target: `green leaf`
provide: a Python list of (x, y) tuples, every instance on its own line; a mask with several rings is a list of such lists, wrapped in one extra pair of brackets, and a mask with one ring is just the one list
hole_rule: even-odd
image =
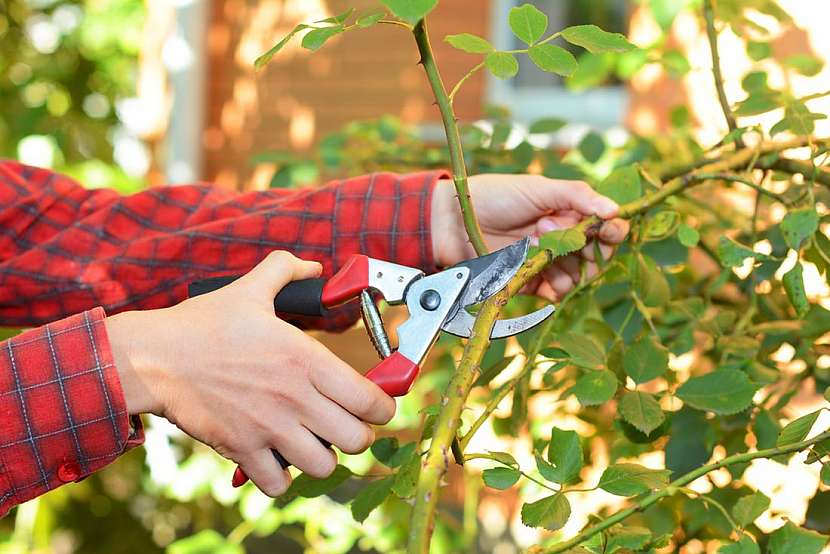
[(609, 174), (597, 187), (597, 192), (612, 199), (618, 204), (622, 205), (638, 199), (643, 195), (642, 185), (639, 172), (634, 165), (628, 165), (616, 169)]
[(745, 527), (752, 523), (770, 507), (770, 500), (767, 496), (760, 492), (754, 492), (753, 494), (747, 495), (739, 499), (732, 508), (732, 514), (735, 520), (741, 527)]
[(744, 535), (737, 543), (731, 543), (725, 544), (718, 549), (718, 554), (760, 554), (760, 550), (756, 542), (748, 536)]
[(439, 0), (381, 0), (384, 5), (397, 17), (414, 25), (431, 11), (437, 4)]
[(803, 268), (801, 262), (797, 261), (793, 267), (786, 273), (782, 276), (782, 282), (789, 300), (799, 317), (804, 317), (808, 313), (810, 306), (805, 290), (803, 276)]
[(347, 479), (352, 476), (352, 471), (346, 467), (338, 464), (332, 474), (323, 479), (316, 479), (304, 473), (295, 478), (289, 488), (279, 499), (279, 503), (286, 503), (292, 499), (297, 497), (314, 498), (329, 493), (339, 486)]
[(819, 533), (800, 528), (791, 522), (787, 522), (784, 526), (780, 528), (770, 535), (769, 548), (769, 554), (819, 554), (827, 543), (828, 537)]
[(813, 77), (820, 73), (824, 65), (822, 61), (816, 57), (805, 54), (797, 54), (786, 58), (782, 61), (782, 65), (790, 68), (805, 76)]
[(824, 394), (824, 398), (829, 402), (830, 402), (830, 387), (829, 387), (825, 390)]
[(334, 36), (343, 32), (345, 28), (341, 25), (329, 27), (314, 29), (308, 32), (302, 39), (301, 46), (314, 52), (324, 45), (327, 40)]
[(771, 57), (772, 53), (772, 46), (767, 42), (759, 42), (749, 40), (746, 45), (747, 55), (754, 61), (759, 61)]
[(623, 366), (626, 373), (639, 385), (661, 376), (667, 371), (669, 358), (667, 349), (651, 334), (640, 338), (625, 350), (623, 358)]
[(373, 26), (381, 20), (386, 15), (382, 12), (377, 12), (379, 13), (375, 13), (364, 15), (357, 19), (357, 25), (362, 28), (368, 28)]
[(608, 370), (589, 370), (582, 375), (577, 381), (571, 390), (576, 396), (582, 406), (589, 406), (600, 405), (610, 400), (616, 393), (618, 386), (618, 382), (614, 373)]
[(591, 163), (596, 163), (605, 151), (606, 147), (603, 138), (598, 134), (592, 131), (584, 136), (578, 145), (579, 152), (585, 160)]
[(269, 63), (273, 56), (277, 53), (300, 31), (310, 28), (307, 24), (299, 24), (293, 28), (291, 32), (282, 39), (270, 49), (255, 60), (254, 65), (256, 69), (260, 69), (268, 63)]
[(738, 107), (735, 111), (735, 115), (742, 116), (746, 116), (759, 115), (777, 109), (781, 107), (781, 101), (777, 93), (764, 90), (759, 91), (755, 91), (743, 101), (739, 103)]
[(520, 66), (514, 55), (504, 52), (490, 52), (485, 59), (485, 65), (490, 72), (499, 79), (509, 79), (516, 75)]
[(767, 257), (760, 255), (749, 248), (725, 236), (721, 236), (718, 244), (717, 253), (723, 267), (736, 267), (741, 265), (746, 258), (767, 259)]
[(572, 75), (565, 80), (566, 87), (573, 92), (579, 92), (600, 85), (613, 75), (616, 65), (616, 55), (612, 53), (594, 54), (585, 51), (581, 56), (578, 56), (578, 68)]
[(462, 34), (449, 35), (445, 37), (445, 41), (455, 48), (468, 53), (477, 54), (484, 54), (494, 51), (494, 47), (485, 39), (475, 35), (467, 33), (460, 33)]
[(653, 470), (637, 464), (627, 463), (610, 465), (603, 473), (600, 479), (599, 487), (612, 494), (619, 496), (633, 496), (666, 486), (670, 475), (669, 470)]
[(592, 53), (617, 52), (625, 52), (637, 48), (627, 40), (626, 37), (618, 33), (610, 33), (605, 31), (594, 25), (580, 25), (566, 28), (561, 33), (563, 38), (570, 43), (584, 48)]
[(245, 554), (242, 545), (229, 543), (226, 538), (216, 531), (212, 529), (205, 529), (193, 535), (178, 540), (168, 545), (166, 550), (167, 554)]
[(781, 447), (800, 442), (805, 439), (815, 423), (822, 410), (819, 410), (800, 417), (786, 425), (779, 434), (776, 446)]
[(542, 527), (550, 531), (555, 531), (562, 528), (567, 522), (571, 513), (571, 508), (569, 502), (564, 494), (558, 493), (532, 503), (526, 503), (522, 506), (521, 513), (522, 522), (527, 526), (532, 527)]
[(372, 445), (370, 449), (375, 458), (386, 466), (392, 455), (399, 449), (398, 439), (394, 437), (383, 437), (376, 440)]
[(626, 526), (614, 531), (609, 535), (607, 544), (604, 553), (607, 554), (613, 554), (621, 550), (625, 552), (639, 552), (648, 544), (652, 537), (651, 531), (647, 528), (635, 526)]
[(416, 457), (416, 451), (417, 443), (413, 442), (410, 442), (397, 449), (384, 464), (392, 468), (401, 466), (414, 456)]
[(528, 52), (530, 59), (542, 70), (547, 72), (554, 73), (564, 76), (570, 76), (577, 69), (577, 61), (571, 53), (561, 47), (551, 44), (540, 44), (531, 47)]
[(315, 21), (314, 23), (320, 23), (341, 24), (345, 22), (351, 15), (354, 11), (354, 8), (349, 8), (338, 15)]
[(703, 376), (691, 378), (678, 389), (677, 396), (687, 404), (697, 409), (713, 412), (720, 415), (729, 415), (742, 411), (751, 405), (753, 397), (758, 387), (749, 380), (745, 373), (739, 370), (721, 369), (716, 370)]
[(583, 464), (583, 452), (578, 434), (574, 431), (564, 430), (555, 427), (553, 428), (548, 453), (548, 459), (555, 466), (556, 474), (553, 482), (564, 484), (573, 480), (578, 476)]
[(580, 367), (592, 369), (601, 369), (605, 364), (605, 353), (602, 347), (594, 340), (590, 337), (585, 335), (574, 333), (564, 333), (559, 337), (560, 345), (569, 355), (572, 364)]
[(815, 208), (802, 208), (804, 209), (793, 210), (786, 214), (780, 225), (786, 244), (792, 249), (797, 250), (801, 248), (802, 244), (818, 230), (819, 218)]
[(665, 415), (656, 399), (651, 394), (639, 391), (631, 391), (624, 394), (621, 399), (619, 409), (623, 418), (641, 432), (647, 435), (660, 426), (665, 420)]
[(566, 125), (566, 122), (562, 120), (553, 118), (547, 118), (535, 121), (529, 126), (528, 132), (532, 134), (540, 134), (553, 133), (559, 130)]
[(391, 494), (393, 484), (395, 480), (394, 476), (390, 475), (382, 479), (371, 482), (359, 492), (351, 504), (351, 512), (355, 520), (359, 522), (363, 522), (373, 510), (382, 504), (387, 497)]
[(550, 231), (541, 236), (539, 240), (539, 247), (551, 250), (554, 257), (563, 256), (576, 251), (584, 247), (587, 241), (584, 233), (577, 229), (571, 228), (570, 229)]
[(392, 486), (392, 490), (399, 498), (409, 498), (413, 496), (415, 492), (419, 475), (421, 464), (421, 460), (420, 456), (412, 456), (409, 461), (400, 468), (398, 470), (394, 477), (394, 482)]
[(756, 437), (758, 449), (767, 449), (775, 447), (781, 428), (777, 421), (773, 418), (769, 411), (765, 410), (760, 410), (755, 418), (752, 429)]
[(509, 25), (514, 35), (527, 44), (531, 45), (537, 42), (546, 31), (548, 24), (548, 19), (547, 15), (531, 4), (524, 4), (521, 6), (513, 7), (509, 13), (508, 19)]
[(683, 9), (686, 4), (685, 0), (649, 0), (649, 5), (652, 15), (657, 23), (664, 31), (670, 28), (677, 14)]
[(698, 231), (692, 227), (682, 222), (678, 227), (677, 232), (678, 239), (680, 243), (689, 248), (695, 247), (699, 243), (700, 235)]
[(830, 486), (830, 464), (823, 465), (821, 470), (820, 475), (822, 481), (824, 485)]
[(519, 479), (521, 475), (517, 469), (508, 467), (498, 467), (484, 470), (483, 475), (484, 483), (489, 487), (496, 489), (503, 490), (512, 487)]
[(488, 451), (488, 453), (501, 463), (509, 466), (518, 467), (519, 465), (515, 459), (512, 454), (506, 452), (492, 451)]

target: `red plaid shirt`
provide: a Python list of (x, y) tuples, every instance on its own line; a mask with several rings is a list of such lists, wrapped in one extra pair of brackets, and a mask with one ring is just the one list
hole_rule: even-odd
[[(154, 188), (127, 197), (110, 190), (87, 190), (68, 178), (43, 169), (0, 161), (0, 326), (45, 325), (0, 343), (0, 516), (14, 506), (62, 484), (86, 477), (144, 439), (139, 419), (128, 416), (104, 325), (105, 313), (170, 306), (186, 298), (187, 284), (195, 279), (247, 271), (272, 250), (283, 249), (323, 264), (325, 276), (335, 273), (351, 253), (357, 252), (434, 272), (430, 233), (430, 195), (440, 171), (407, 175), (378, 174), (341, 181), (318, 189), (233, 193), (207, 185)], [(328, 329), (341, 329), (352, 324), (358, 315), (354, 306), (347, 306), (321, 324)]]

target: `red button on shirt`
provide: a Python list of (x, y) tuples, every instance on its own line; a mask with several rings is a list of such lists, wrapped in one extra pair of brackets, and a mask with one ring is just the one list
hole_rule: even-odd
[(65, 462), (58, 467), (57, 476), (59, 480), (65, 483), (72, 482), (76, 480), (80, 477), (81, 473), (80, 467), (75, 462)]

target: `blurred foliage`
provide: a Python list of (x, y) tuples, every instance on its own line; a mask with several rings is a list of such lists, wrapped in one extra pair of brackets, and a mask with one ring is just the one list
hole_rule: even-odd
[(26, 146), (42, 151), (53, 167), (62, 170), (92, 186), (118, 186), (126, 192), (137, 189), (141, 184), (139, 180), (127, 177), (113, 162), (114, 134), (120, 124), (116, 110), (116, 101), (135, 93), (136, 63), (140, 45), (144, 11), (142, 0), (4, 0), (0, 5), (0, 141), (0, 157), (18, 158)]
[[(499, 500), (505, 519), (518, 512), (526, 525), (541, 528), (539, 544), (554, 545), (570, 515), (571, 489), (598, 488), (634, 500), (717, 457), (802, 440), (827, 406), (791, 423), (796, 394), (818, 399), (830, 384), (830, 371), (818, 359), (829, 354), (830, 312), (805, 292), (805, 273), (826, 283), (830, 246), (826, 235), (828, 186), (814, 180), (827, 157), (827, 143), (813, 140), (809, 170), (802, 178), (774, 168), (781, 153), (759, 155), (733, 175), (751, 183), (714, 178), (710, 182), (661, 202), (633, 219), (631, 237), (597, 277), (563, 301), (550, 325), (490, 346), (461, 427), (467, 433), (483, 410), (502, 407), (482, 423), (503, 439), (532, 445), (534, 465), (520, 465), (518, 452), (486, 452), (479, 455), (490, 464), (484, 473), (452, 471), (432, 540), (433, 552), (492, 551), (497, 544), (518, 542), (507, 523), (500, 528), (479, 521), (479, 496)], [(411, 504), (422, 452), (432, 433), (440, 397), (455, 369), (460, 344), (454, 337), (441, 337), (431, 368), (399, 403), (399, 413), (368, 453), (343, 457), (336, 475), (320, 482), (299, 476), (286, 496), (274, 501), (247, 484), (239, 490), (229, 487), (232, 465), (156, 418), (151, 420), (145, 448), (131, 452), (105, 471), (20, 507), (0, 524), (0, 552), (26, 552), (32, 549), (89, 552), (221, 553), (402, 551), (408, 536)], [(573, 148), (561, 149), (557, 140), (569, 122), (547, 119), (518, 125), (504, 108), (490, 108), (482, 121), (463, 125), (462, 136), (469, 172), (538, 173), (561, 179), (583, 179), (621, 203), (635, 202), (709, 159), (728, 158), (740, 139), (762, 141), (811, 135), (819, 115), (787, 89), (771, 89), (761, 64), (743, 78), (745, 95), (734, 107), (740, 116), (779, 111), (782, 121), (769, 131), (753, 125), (732, 132), (709, 150), (694, 139), (689, 109), (679, 105), (672, 113), (672, 129), (656, 137), (630, 136), (621, 142), (591, 131)], [(754, 522), (769, 508), (769, 499), (743, 481), (748, 464), (737, 464), (705, 494), (675, 494), (583, 544), (579, 553), (668, 552), (701, 542), (723, 553), (817, 553), (826, 540), (830, 469), (824, 465), (821, 484), (807, 507), (806, 529), (790, 523), (766, 536)], [(387, 115), (373, 121), (355, 122), (324, 138), (311, 158), (276, 151), (257, 155), (252, 162), (275, 164), (272, 187), (301, 186), (336, 176), (448, 166), (447, 148)], [(581, 55), (565, 83), (577, 91), (612, 78), (626, 80), (647, 65), (660, 64), (673, 79), (690, 72), (689, 61), (669, 45), (666, 32), (681, 9), (700, 11), (700, 1), (648, 0), (649, 9), (664, 35), (642, 49), (594, 49)], [(753, 14), (767, 14), (790, 26), (791, 21), (772, 0), (719, 0), (718, 19), (746, 38), (747, 53), (758, 62), (772, 61), (769, 32), (759, 26)], [(351, 12), (320, 23), (327, 30), (302, 43), (313, 51), (344, 30)], [(779, 61), (792, 74), (813, 74), (822, 62), (806, 56)], [(525, 313), (539, 303), (535, 298), (517, 297), (506, 307), (509, 315)], [(638, 466), (641, 456), (665, 452), (665, 470)], [(814, 446), (806, 462), (828, 464), (829, 445)], [(582, 483), (583, 468), (607, 462), (600, 478)], [(739, 190), (755, 199), (749, 212), (730, 200)], [(371, 27), (380, 17), (358, 13), (357, 27)], [(615, 513), (607, 505), (594, 514), (597, 520)], [(498, 76), (502, 60), (485, 68)], [(459, 39), (463, 49), (477, 47), (468, 39)], [(527, 406), (545, 406), (543, 418)], [(43, 118), (57, 117), (41, 106)]]

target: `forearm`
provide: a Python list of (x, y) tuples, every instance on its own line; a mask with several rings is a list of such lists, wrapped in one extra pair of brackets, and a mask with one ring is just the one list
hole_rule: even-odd
[[(433, 269), (430, 217), (432, 189), (441, 172), (406, 175), (380, 174), (352, 179), (303, 192), (279, 190), (235, 194), (204, 185), (152, 189), (124, 198), (107, 193), (96, 195), (57, 175), (48, 190), (34, 190), (33, 195), (55, 196), (38, 201), (27, 200), (25, 208), (0, 208), (0, 230), (10, 232), (0, 235), (0, 322), (7, 325), (35, 325), (100, 305), (110, 314), (131, 309), (152, 309), (173, 305), (185, 298), (189, 281), (216, 275), (246, 272), (269, 252), (279, 248), (324, 264), (324, 276), (333, 274), (355, 252), (429, 270)], [(327, 328), (342, 328), (354, 322), (358, 314), (353, 308), (323, 322)]]

